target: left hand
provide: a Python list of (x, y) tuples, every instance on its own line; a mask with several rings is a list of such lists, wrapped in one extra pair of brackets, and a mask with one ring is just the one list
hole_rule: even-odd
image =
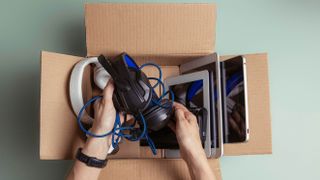
[(92, 132), (96, 134), (104, 134), (111, 131), (113, 129), (116, 116), (116, 111), (112, 100), (114, 89), (114, 85), (112, 80), (110, 80), (107, 85), (103, 91), (103, 96), (102, 98), (97, 100), (94, 105), (94, 120), (92, 128)]
[[(113, 129), (116, 116), (116, 111), (112, 99), (114, 88), (114, 83), (110, 80), (107, 85), (103, 91), (103, 97), (97, 100), (94, 105), (94, 121), (91, 129), (90, 130), (93, 134), (99, 135), (104, 134), (109, 132)], [(83, 149), (83, 152), (88, 155), (101, 159), (105, 159), (108, 151), (111, 144), (112, 132), (110, 135), (101, 138), (97, 138), (89, 136)], [(120, 115), (120, 120), (122, 123), (124, 119), (122, 115)]]

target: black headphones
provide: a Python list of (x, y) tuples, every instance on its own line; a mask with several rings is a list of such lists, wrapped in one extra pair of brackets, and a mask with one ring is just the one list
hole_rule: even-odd
[(125, 53), (123, 53), (110, 60), (101, 55), (97, 58), (99, 62), (111, 76), (114, 82), (115, 86), (115, 90), (113, 96), (113, 102), (116, 110), (130, 114), (134, 115), (135, 117), (139, 117), (139, 113), (143, 115), (147, 125), (148, 130), (157, 131), (161, 129), (166, 126), (168, 122), (171, 118), (172, 112), (172, 101), (168, 99), (161, 99), (159, 103), (159, 98), (155, 92), (149, 81), (148, 77), (146, 75), (129, 55)]

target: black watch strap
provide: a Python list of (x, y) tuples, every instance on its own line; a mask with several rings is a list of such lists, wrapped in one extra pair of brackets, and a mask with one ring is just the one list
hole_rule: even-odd
[(105, 167), (107, 163), (107, 159), (103, 160), (97, 159), (98, 158), (88, 156), (82, 153), (82, 148), (79, 148), (76, 155), (76, 159), (77, 159), (85, 164), (90, 167), (102, 168)]

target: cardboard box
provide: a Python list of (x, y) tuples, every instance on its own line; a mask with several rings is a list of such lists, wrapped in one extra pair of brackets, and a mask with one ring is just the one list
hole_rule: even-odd
[[(179, 65), (195, 58), (213, 53), (215, 49), (215, 32), (216, 8), (214, 4), (85, 4), (85, 11), (87, 56), (97, 56), (101, 54), (108, 56), (114, 56), (124, 51), (131, 55), (140, 64), (147, 61), (152, 61), (161, 65), (163, 70), (164, 78), (179, 74)], [(82, 57), (72, 56), (42, 51), (41, 56), (41, 82), (40, 115), (40, 158), (53, 160), (64, 159), (72, 159), (76, 151), (84, 142), (84, 138), (77, 125), (75, 116), (70, 105), (68, 91), (70, 74), (73, 67)], [(248, 76), (249, 111), (250, 123), (250, 139), (248, 143), (231, 144), (225, 145), (225, 155), (264, 154), (272, 153), (271, 138), (271, 127), (269, 102), (267, 54), (258, 54), (246, 55)], [(136, 143), (126, 141), (120, 145), (120, 151), (109, 158), (114, 158), (103, 172), (102, 177), (107, 176), (111, 178), (132, 179), (140, 179), (153, 177), (157, 179), (185, 179), (190, 178), (185, 163), (181, 160), (174, 160), (158, 159), (164, 156), (160, 149), (158, 156), (153, 156), (147, 147), (141, 147)], [(84, 95), (86, 100), (92, 96), (92, 85), (90, 77), (90, 70), (89, 68), (83, 82)], [(209, 159), (210, 164), (220, 180), (219, 160)], [(157, 71), (146, 67), (143, 71), (149, 76), (157, 76)], [(127, 173), (119, 173), (118, 169), (125, 170)]]

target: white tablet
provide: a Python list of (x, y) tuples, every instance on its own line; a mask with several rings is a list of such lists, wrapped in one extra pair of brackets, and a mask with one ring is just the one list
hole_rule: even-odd
[(209, 71), (210, 100), (211, 112), (210, 116), (211, 124), (211, 158), (220, 158), (223, 154), (223, 144), (224, 140), (223, 129), (223, 121), (222, 104), (222, 100), (221, 81), (220, 62), (219, 57), (217, 53), (214, 53), (209, 55), (201, 57), (181, 65), (180, 68), (181, 74), (185, 74), (205, 70)]
[[(175, 101), (183, 104), (187, 106), (194, 114), (202, 115), (198, 117), (204, 117), (202, 118), (198, 118), (198, 121), (200, 134), (203, 144), (204, 149), (207, 157), (211, 157), (211, 151), (210, 114), (211, 109), (210, 104), (210, 99), (207, 97), (210, 97), (209, 88), (209, 72), (206, 70), (197, 72), (191, 73), (168, 78), (164, 80), (166, 90), (170, 88), (173, 92)], [(179, 158), (180, 156), (179, 150), (175, 149), (165, 149), (164, 154), (165, 158)]]

